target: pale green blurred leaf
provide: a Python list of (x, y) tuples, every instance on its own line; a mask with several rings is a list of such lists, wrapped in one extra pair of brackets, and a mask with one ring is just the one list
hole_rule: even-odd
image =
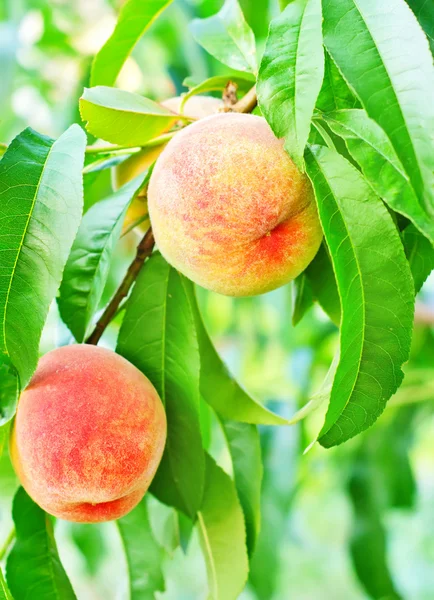
[(99, 86), (92, 88), (86, 88), (80, 100), (80, 113), (88, 131), (94, 135), (114, 144), (124, 145), (129, 147), (140, 146), (169, 129), (180, 117), (153, 101), (133, 93), (126, 91), (104, 86)]
[(122, 6), (115, 29), (110, 37), (95, 57), (91, 72), (91, 85), (113, 85), (123, 65), (139, 39), (166, 7), (171, 4), (172, 0), (127, 0)]
[(246, 534), (243, 513), (237, 495), (233, 481), (214, 461), (210, 456), (206, 454), (206, 475), (204, 496), (201, 508), (198, 514), (198, 526), (202, 549), (206, 561), (210, 596), (214, 600), (236, 600), (246, 584), (248, 573), (248, 560), (246, 542)]
[(200, 389), (203, 398), (216, 412), (221, 418), (251, 424), (283, 425), (289, 423), (286, 419), (270, 411), (255, 400), (244, 390), (231, 375), (214, 347), (203, 323), (199, 309), (195, 300), (195, 313), (196, 327), (200, 350), (201, 363)]
[(121, 536), (126, 555), (129, 577), (130, 600), (154, 600), (156, 592), (164, 590), (164, 577), (162, 569), (162, 565), (165, 554), (164, 550), (157, 542), (151, 529), (147, 507), (146, 499), (143, 499), (132, 511), (117, 521), (117, 525)]
[(263, 469), (259, 434), (256, 426), (232, 421), (223, 421), (222, 425), (232, 460), (235, 485), (244, 514), (246, 529), (246, 537), (249, 556), (253, 553), (261, 526), (261, 492)]
[(226, 0), (220, 12), (206, 19), (196, 19), (191, 22), (190, 28), (194, 38), (208, 52), (224, 64), (234, 69), (256, 73), (257, 67), (255, 41), (253, 32), (245, 20), (237, 0)]
[(6, 582), (2, 571), (0, 567), (0, 600), (14, 600), (10, 592)]

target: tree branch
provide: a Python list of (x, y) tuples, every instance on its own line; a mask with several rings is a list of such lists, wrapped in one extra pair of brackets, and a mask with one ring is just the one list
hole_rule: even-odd
[(115, 315), (123, 298), (127, 297), (129, 292), (139, 273), (146, 259), (151, 255), (154, 245), (154, 238), (151, 227), (149, 228), (137, 247), (137, 251), (136, 256), (130, 265), (126, 274), (121, 284), (102, 315), (98, 321), (94, 330), (85, 343), (96, 345), (107, 327)]

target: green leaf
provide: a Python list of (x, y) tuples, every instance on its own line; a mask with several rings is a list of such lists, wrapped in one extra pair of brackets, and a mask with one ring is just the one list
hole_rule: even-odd
[(414, 13), (420, 25), (424, 31), (428, 39), (433, 56), (434, 54), (434, 21), (433, 17), (434, 13), (434, 0), (405, 0)]
[(257, 89), (259, 106), (278, 139), (285, 137), (285, 149), (299, 169), (304, 171), (303, 153), (308, 139), (311, 121), (316, 101), (321, 88), (324, 72), (324, 55), (322, 43), (322, 23), (321, 0), (296, 0), (288, 5), (282, 13), (271, 22), (269, 34), (259, 72)]
[(146, 501), (144, 498), (135, 509), (117, 521), (117, 525), (121, 536), (126, 556), (129, 575), (130, 591), (130, 600), (154, 600), (156, 591), (164, 591), (164, 577), (162, 569), (162, 565), (165, 555), (164, 549), (157, 543), (151, 528)]
[(421, 202), (429, 214), (434, 215), (434, 175), (432, 151), (432, 141), (434, 125), (434, 70), (428, 43), (413, 13), (402, 0), (391, 0), (386, 3), (375, 0), (324, 0), (324, 21), (323, 28), (325, 45), (345, 78), (360, 99), (369, 116), (381, 126), (389, 138)]
[(217, 91), (224, 90), (229, 81), (236, 84), (239, 91), (246, 92), (250, 89), (255, 82), (255, 77), (249, 73), (237, 75), (230, 74), (221, 76), (214, 76), (193, 87), (185, 94), (183, 96), (181, 107), (183, 107), (189, 98), (193, 96), (211, 91)]
[(147, 141), (167, 131), (180, 117), (157, 103), (131, 92), (103, 86), (98, 86), (91, 88), (85, 88), (83, 95), (80, 99), (80, 112), (82, 120), (86, 123), (86, 129), (94, 135), (114, 144), (125, 145), (131, 147), (144, 145)]
[(381, 511), (376, 501), (373, 483), (370, 479), (369, 467), (360, 460), (356, 462), (348, 487), (350, 498), (352, 502), (354, 512), (350, 542), (350, 553), (357, 576), (370, 597), (379, 600), (398, 600), (402, 597), (396, 591), (387, 562), (386, 533), (381, 521)]
[(311, 286), (314, 299), (318, 301), (319, 304), (335, 325), (339, 326), (341, 317), (341, 311), (339, 294), (336, 283), (336, 279), (327, 249), (324, 243), (323, 243), (314, 259), (306, 269), (305, 274)]
[(175, 507), (193, 518), (200, 506), (203, 492), (205, 467), (201, 436), (199, 412), (199, 392), (200, 358), (189, 288), (192, 284), (169, 265), (160, 254), (155, 253), (144, 266), (137, 280), (127, 305), (126, 312), (119, 336), (117, 351), (135, 365), (151, 380), (161, 397), (166, 409), (168, 424), (168, 437), (163, 458), (151, 488), (160, 501)]
[(19, 376), (9, 357), (4, 354), (0, 353), (0, 379), (1, 383), (0, 388), (0, 428), (13, 417), (18, 399), (20, 391)]
[(343, 442), (370, 426), (384, 410), (387, 401), (400, 385), (403, 377), (401, 366), (409, 357), (414, 308), (414, 289), (410, 271), (398, 232), (388, 211), (358, 171), (336, 152), (322, 146), (312, 146), (306, 153), (308, 173), (314, 187), (320, 218), (331, 256), (342, 305), (342, 316), (340, 340), (340, 357), (331, 392), (329, 407), (319, 440), (322, 445), (329, 447)]
[(203, 554), (205, 558), (207, 569), (210, 595), (213, 600), (236, 600), (246, 584), (248, 573), (248, 559), (245, 539), (246, 535), (243, 515), (233, 481), (214, 461), (210, 456), (206, 454), (206, 478), (203, 502), (198, 517), (198, 526)]
[(27, 128), (14, 139), (0, 163), (0, 217), (2, 221), (2, 234), (0, 238), (0, 251), (2, 258), (0, 273), (0, 352), (10, 359), (10, 366), (15, 367), (22, 389), (27, 385), (38, 361), (39, 341), (48, 310), (61, 281), (63, 269), (79, 225), (83, 206), (82, 171), (86, 139), (84, 133), (77, 125), (72, 125), (56, 142)]
[(189, 26), (194, 38), (204, 49), (224, 64), (236, 70), (245, 71), (256, 73), (257, 67), (255, 41), (253, 32), (245, 20), (237, 0), (226, 0), (220, 12), (206, 19), (194, 19)]
[(256, 426), (242, 423), (223, 421), (222, 425), (232, 460), (234, 479), (237, 492), (244, 514), (246, 528), (247, 544), (249, 556), (253, 553), (259, 533), (261, 524), (261, 488), (263, 473), (263, 469), (259, 434)]
[(110, 197), (93, 205), (86, 213), (83, 218), (66, 265), (58, 299), (59, 310), (62, 318), (71, 331), (78, 342), (83, 342), (86, 337), (88, 330), (99, 304), (108, 276), (113, 252), (120, 235), (127, 210), (136, 192), (143, 180), (143, 176), (139, 176), (124, 186)]
[(365, 111), (356, 109), (332, 112), (323, 117), (333, 132), (342, 137), (345, 141), (349, 151), (360, 167), (365, 177), (379, 196), (395, 211), (407, 217), (434, 243), (434, 221), (419, 201), (400, 161), (389, 139), (376, 122), (369, 118)]
[(197, 334), (199, 342), (201, 362), (200, 369), (200, 389), (202, 397), (216, 412), (221, 418), (245, 423), (271, 425), (288, 425), (289, 421), (270, 411), (255, 400), (245, 391), (241, 387), (231, 375), (215, 349), (205, 328), (196, 300), (194, 298), (194, 310)]
[(2, 571), (0, 567), (0, 600), (14, 600), (11, 594), (7, 585)]
[(75, 600), (76, 596), (60, 560), (55, 541), (52, 522), (49, 517), (26, 493), (23, 488), (19, 488), (13, 503), (13, 515), (16, 531), (16, 541), (8, 557), (6, 573), (10, 589), (16, 600), (23, 600), (31, 598), (49, 600)]
[(313, 305), (314, 299), (311, 284), (305, 272), (304, 272), (294, 280), (292, 289), (293, 291), (293, 299), (292, 322), (295, 327), (298, 324), (306, 313)]
[(337, 67), (327, 51), (326, 50), (325, 55), (324, 77), (322, 86), (317, 101), (316, 108), (325, 112), (349, 108), (355, 108), (361, 105), (354, 95), (343, 78)]
[(170, 4), (172, 0), (128, 0), (122, 6), (114, 32), (97, 54), (93, 62), (91, 73), (91, 85), (113, 85), (123, 65), (139, 39), (152, 24), (162, 11)]
[(410, 223), (402, 233), (402, 238), (406, 255), (409, 263), (413, 278), (416, 293), (419, 292), (427, 278), (434, 269), (434, 248), (430, 242)]

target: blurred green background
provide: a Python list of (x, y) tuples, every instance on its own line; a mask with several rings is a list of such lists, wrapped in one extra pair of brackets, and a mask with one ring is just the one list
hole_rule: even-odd
[[(420, 600), (434, 600), (434, 339), (430, 306), (434, 308), (434, 279), (430, 278), (422, 290), (411, 359), (406, 368), (406, 381), (374, 428), (341, 447), (326, 451), (317, 445), (303, 454), (321, 427), (325, 405), (310, 415), (306, 420), (290, 428), (261, 428), (264, 470), (262, 531), (243, 600), (361, 600), (365, 598)], [(27, 125), (56, 138), (71, 122), (80, 122), (77, 100), (87, 82), (92, 58), (113, 30), (120, 3), (115, 0), (0, 0), (0, 142), (7, 143)], [(291, 326), (292, 286), (287, 286), (262, 297), (234, 300), (201, 291), (200, 298), (206, 322), (217, 346), (231, 370), (252, 394), (285, 416), (292, 416), (320, 386), (338, 345), (338, 331), (317, 306), (307, 314), (297, 328)], [(221, 0), (176, 0), (134, 49), (118, 80), (119, 87), (160, 100), (185, 91), (181, 83), (187, 76), (197, 81), (228, 70), (201, 50), (188, 31), (191, 18), (212, 15), (222, 4)], [(80, 600), (111, 600), (128, 598), (126, 571), (120, 539), (112, 522), (99, 527), (57, 522), (56, 534), (62, 559)], [(179, 547), (179, 528), (172, 512), (152, 500), (152, 520), (156, 536), (167, 549), (169, 557), (165, 566), (167, 589), (158, 600), (206, 600), (207, 594), (205, 568), (195, 537), (185, 555)], [(0, 545), (11, 528), (10, 504), (17, 484), (7, 454), (0, 461)], [(277, 0), (240, 0), (261, 49), (267, 33), (269, 19), (278, 12)], [(106, 301), (124, 273), (137, 241), (133, 232), (121, 240), (105, 296)], [(61, 322), (54, 304), (43, 335), (41, 353), (72, 340)], [(111, 192), (110, 172), (103, 171), (85, 176), (85, 199), (87, 207)], [(229, 458), (217, 426), (212, 428), (211, 451), (223, 468), (229, 468)], [(116, 323), (107, 332), (102, 342), (113, 348), (116, 336)]]

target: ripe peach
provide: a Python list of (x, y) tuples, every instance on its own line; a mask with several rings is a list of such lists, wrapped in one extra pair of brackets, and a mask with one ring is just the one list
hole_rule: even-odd
[(276, 288), (290, 281), (306, 268), (317, 252), (322, 238), (322, 232), (317, 213), (312, 187), (307, 177), (299, 172), (284, 150), (282, 141), (277, 139), (264, 119), (253, 115), (230, 113), (221, 113), (206, 118), (188, 126), (171, 140), (157, 160), (148, 188), (148, 208), (157, 245), (166, 260), (189, 278), (206, 288), (226, 295), (243, 296), (259, 294)]
[[(115, 167), (112, 171), (112, 184), (115, 191), (140, 174), (145, 172), (155, 161), (161, 153), (166, 144), (162, 144), (151, 148), (146, 148), (130, 157)], [(209, 96), (193, 96), (186, 101), (183, 111), (185, 115), (199, 119), (208, 116), (217, 112), (219, 108), (223, 106), (223, 100)], [(128, 230), (133, 224), (138, 222), (141, 218), (147, 214), (147, 205), (143, 197), (137, 197), (133, 201), (127, 213), (124, 225), (124, 231)], [(178, 96), (161, 102), (162, 105), (174, 112), (180, 112), (181, 107), (182, 97)], [(145, 233), (149, 226), (149, 220), (146, 219), (137, 226), (138, 231)]]
[(20, 398), (10, 443), (12, 462), (21, 483), (31, 497), (47, 512), (59, 518), (79, 522), (100, 522), (119, 518), (129, 512), (141, 499), (147, 490), (159, 464), (166, 440), (166, 421), (164, 408), (156, 391), (148, 379), (128, 361), (111, 351), (90, 345), (73, 345), (54, 350), (43, 357), (29, 385)]

